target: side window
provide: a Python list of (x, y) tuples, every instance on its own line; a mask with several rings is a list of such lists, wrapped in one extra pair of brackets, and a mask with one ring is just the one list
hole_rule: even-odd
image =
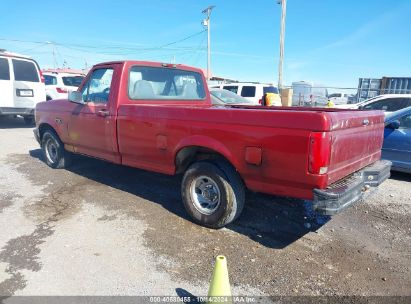
[(113, 69), (109, 68), (104, 68), (100, 69), (95, 69), (85, 85), (82, 89), (83, 102), (107, 103), (108, 101), (112, 79), (113, 73)]
[(241, 96), (244, 97), (255, 97), (256, 93), (256, 87), (254, 86), (243, 86), (241, 93)]
[(407, 105), (407, 99), (403, 98), (393, 98), (391, 103), (387, 105), (388, 110), (386, 111), (390, 111), (392, 112), (405, 108)]
[(8, 59), (6, 58), (0, 58), (0, 80), (10, 80), (10, 73)]
[(57, 83), (57, 78), (53, 76), (48, 75), (44, 75), (45, 81), (45, 85), (56, 85)]
[(406, 100), (402, 98), (389, 98), (382, 100), (372, 103), (368, 105), (364, 106), (364, 109), (380, 110), (387, 111), (391, 112), (396, 111), (405, 107), (405, 102)]
[(39, 81), (39, 74), (33, 61), (26, 61), (22, 60), (12, 59), (15, 81), (40, 82)]
[(224, 86), (223, 89), (228, 90), (236, 94), (237, 94), (238, 90), (238, 86)]
[(263, 95), (267, 93), (270, 93), (279, 94), (279, 92), (277, 88), (272, 86), (267, 86), (269, 87), (263, 87)]
[(411, 129), (411, 114), (410, 114), (403, 116), (400, 120), (400, 129)]

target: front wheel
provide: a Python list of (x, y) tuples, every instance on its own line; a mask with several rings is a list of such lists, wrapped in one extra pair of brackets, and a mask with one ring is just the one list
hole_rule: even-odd
[(196, 223), (211, 228), (220, 228), (232, 222), (241, 214), (245, 200), (245, 194), (243, 182), (236, 171), (228, 164), (222, 161), (203, 161), (192, 164), (185, 173), (183, 178), (181, 191), (184, 205), (186, 210)]
[(41, 142), (41, 146), (47, 165), (53, 168), (57, 168), (58, 169), (67, 167), (70, 163), (71, 159), (71, 156), (69, 152), (65, 151), (63, 144), (59, 138), (56, 133), (50, 130), (46, 130), (43, 135)]

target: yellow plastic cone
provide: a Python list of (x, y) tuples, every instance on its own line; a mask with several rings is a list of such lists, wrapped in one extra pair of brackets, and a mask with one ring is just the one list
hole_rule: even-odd
[(220, 301), (223, 303), (231, 303), (231, 290), (230, 286), (228, 273), (227, 262), (225, 256), (221, 255), (217, 256), (214, 268), (208, 293), (208, 297), (214, 297), (208, 302), (212, 303), (216, 303), (215, 299), (221, 297), (227, 297), (227, 299)]

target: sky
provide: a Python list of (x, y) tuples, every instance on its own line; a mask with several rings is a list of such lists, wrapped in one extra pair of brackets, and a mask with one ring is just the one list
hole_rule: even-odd
[[(243, 81), (277, 82), (278, 72), (279, 40), (281, 7), (276, 0), (168, 0), (89, 0), (64, 2), (43, 0), (31, 1), (2, 1), (0, 17), (0, 48), (30, 56), (37, 60), (42, 68), (66, 65), (72, 68), (84, 68), (99, 62), (123, 59), (130, 59), (180, 63), (203, 68), (207, 67), (207, 37), (201, 22), (205, 18), (201, 11), (209, 5), (215, 5), (211, 18), (211, 65), (213, 75)], [(294, 81), (303, 80), (334, 87), (357, 87), (359, 77), (380, 78), (384, 76), (411, 77), (411, 0), (287, 0), (287, 11), (284, 60), (284, 83), (289, 85)]]

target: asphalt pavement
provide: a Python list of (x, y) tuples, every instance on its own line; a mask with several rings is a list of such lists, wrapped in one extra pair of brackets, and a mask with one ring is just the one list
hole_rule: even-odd
[(180, 176), (172, 177), (117, 165), (82, 156), (75, 156), (73, 165), (68, 170), (53, 170), (44, 163), (41, 151), (32, 134), (32, 128), (25, 126), (22, 119), (0, 118), (0, 296), (21, 295), (206, 295), (215, 257), (220, 254), (227, 256), (231, 286), (235, 295), (411, 295), (411, 175), (396, 173), (369, 199), (318, 225), (313, 225), (307, 219), (306, 209), (302, 201), (248, 192), (245, 211), (236, 222), (221, 230), (212, 230), (193, 224), (183, 209), (180, 194)]

